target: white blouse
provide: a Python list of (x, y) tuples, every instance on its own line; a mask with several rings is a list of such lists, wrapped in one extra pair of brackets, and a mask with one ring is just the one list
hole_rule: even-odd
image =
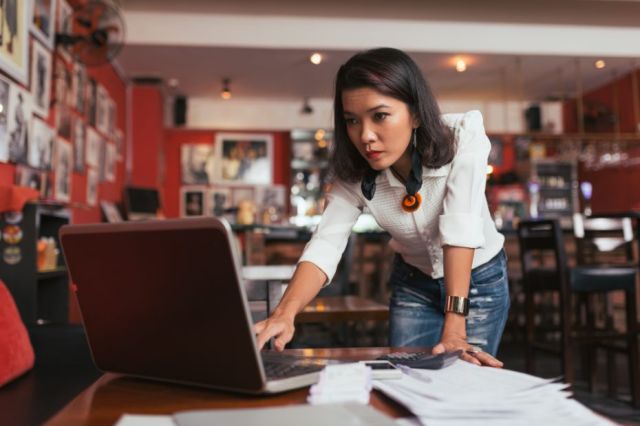
[(491, 144), (484, 130), (482, 115), (479, 111), (471, 111), (464, 114), (446, 114), (442, 116), (444, 122), (453, 129), (457, 143), (457, 150), (452, 162), (437, 169), (423, 168), (423, 184), (420, 190), (422, 205), (413, 213), (405, 212), (400, 205), (406, 191), (405, 186), (387, 168), (376, 177), (376, 190), (372, 201), (366, 200), (361, 191), (360, 182), (352, 183), (336, 181), (327, 196), (328, 203), (320, 222), (311, 239), (305, 248), (299, 262), (308, 261), (320, 268), (328, 277), (327, 284), (331, 281), (346, 245), (353, 226), (366, 206), (379, 225), (391, 235), (390, 245), (407, 262), (433, 278), (443, 278), (443, 245), (475, 248), (473, 267), (485, 264), (503, 248), (504, 236), (497, 231), (489, 211), (485, 194), (486, 172)]

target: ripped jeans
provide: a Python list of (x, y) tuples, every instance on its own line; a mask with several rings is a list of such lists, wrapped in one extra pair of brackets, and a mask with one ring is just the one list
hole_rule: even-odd
[[(390, 305), (390, 347), (431, 347), (436, 345), (440, 340), (444, 319), (443, 313), (446, 295), (444, 278), (434, 279), (406, 263), (398, 253), (394, 260), (393, 270), (390, 279), (392, 290)], [(510, 304), (505, 252), (501, 250), (497, 255), (483, 265), (478, 266), (472, 270), (469, 292), (469, 313), (466, 324), (467, 339), (469, 343), (479, 346), (486, 352), (496, 355), (507, 318)]]

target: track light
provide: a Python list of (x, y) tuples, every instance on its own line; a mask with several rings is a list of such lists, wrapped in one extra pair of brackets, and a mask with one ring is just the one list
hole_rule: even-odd
[(309, 115), (313, 113), (314, 112), (313, 108), (309, 103), (309, 98), (304, 98), (303, 105), (300, 112), (302, 114)]
[(223, 86), (222, 89), (220, 96), (221, 94), (222, 99), (227, 100), (229, 100), (232, 96), (231, 91), (229, 86), (230, 84), (230, 79), (226, 78), (222, 81)]

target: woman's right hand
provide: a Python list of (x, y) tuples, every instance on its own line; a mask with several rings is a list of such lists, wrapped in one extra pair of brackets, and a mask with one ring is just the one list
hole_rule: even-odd
[(254, 325), (254, 330), (257, 336), (257, 345), (259, 350), (261, 350), (266, 342), (275, 336), (274, 346), (277, 351), (283, 351), (286, 345), (292, 338), (295, 330), (293, 317), (281, 314), (274, 313), (271, 317), (259, 322)]

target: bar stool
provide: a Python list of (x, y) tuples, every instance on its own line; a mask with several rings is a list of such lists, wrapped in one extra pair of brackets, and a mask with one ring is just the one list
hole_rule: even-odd
[[(608, 375), (609, 392), (613, 394), (615, 390), (615, 352), (626, 353), (629, 366), (631, 395), (634, 406), (640, 406), (640, 372), (639, 359), (636, 284), (638, 268), (633, 255), (634, 234), (632, 217), (599, 215), (586, 217), (577, 213), (574, 217), (574, 235), (576, 239), (577, 255), (577, 266), (571, 269), (570, 284), (572, 291), (582, 299), (582, 309), (586, 320), (582, 331), (587, 347), (583, 353), (590, 390), (594, 389), (597, 349), (601, 348), (607, 350), (609, 370)], [(609, 303), (609, 292), (624, 292), (626, 327), (624, 332), (615, 331), (611, 318), (605, 318), (604, 325), (597, 324), (595, 320), (596, 301), (601, 301), (600, 308), (607, 314)], [(622, 345), (611, 344), (621, 342)]]
[[(595, 348), (602, 347), (611, 350), (624, 350), (628, 353), (632, 402), (634, 406), (640, 406), (640, 367), (638, 363), (638, 332), (635, 284), (638, 270), (637, 266), (629, 263), (633, 234), (631, 218), (615, 217), (589, 217), (575, 216), (574, 229), (578, 251), (578, 266), (569, 269), (561, 229), (557, 220), (522, 221), (518, 229), (525, 295), (526, 317), (526, 371), (533, 372), (533, 351), (542, 350), (559, 354), (562, 360), (562, 367), (566, 382), (574, 382), (574, 362), (572, 350), (573, 343), (578, 341), (587, 343), (586, 364), (590, 388), (593, 388), (595, 365)], [(560, 346), (534, 340), (535, 316), (534, 295), (541, 292), (553, 292), (559, 295), (559, 316)], [(596, 327), (593, 318), (593, 302), (597, 294), (605, 294), (614, 291), (625, 291), (626, 329), (623, 333)], [(586, 313), (586, 324), (573, 327), (573, 300), (581, 301)], [(624, 264), (612, 265), (613, 252), (624, 252)], [(627, 343), (622, 348), (603, 343), (617, 340)], [(553, 266), (547, 265), (550, 258), (554, 260)], [(607, 262), (602, 262), (602, 255), (606, 256)], [(610, 376), (615, 372), (610, 368)]]

